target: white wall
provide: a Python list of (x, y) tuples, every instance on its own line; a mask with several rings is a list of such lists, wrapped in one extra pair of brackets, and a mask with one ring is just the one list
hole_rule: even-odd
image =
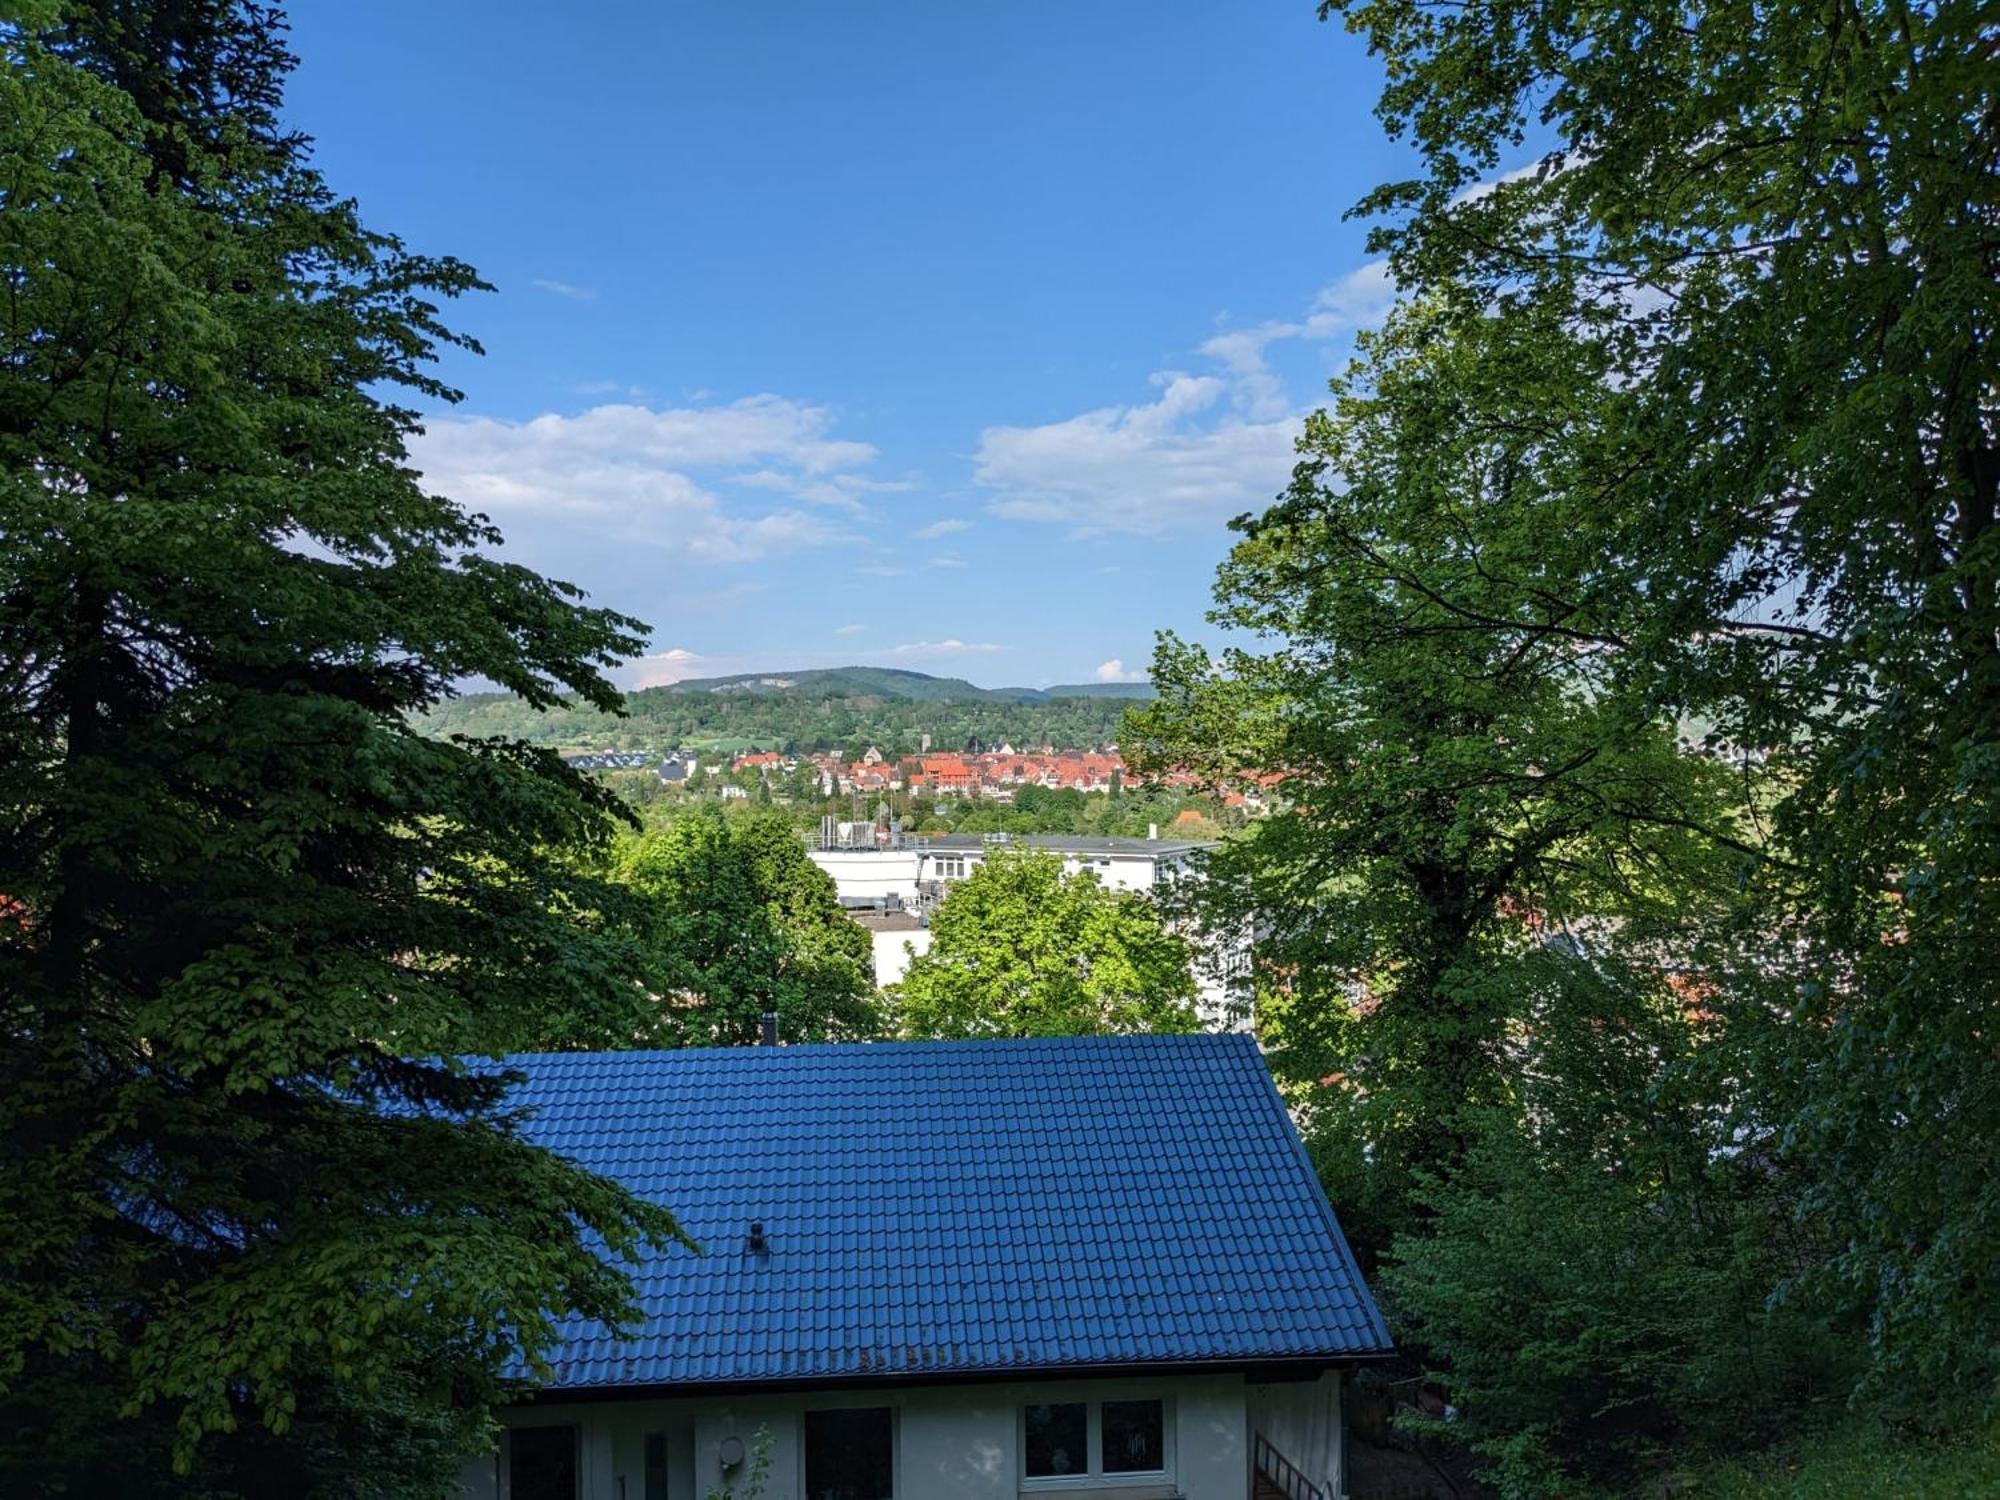
[(808, 856), (834, 879), (839, 896), (844, 899), (859, 899), (877, 903), (892, 894), (911, 906), (917, 901), (918, 853), (913, 850), (810, 850)]
[[(1014, 1500), (1021, 1495), (1020, 1408), (1034, 1401), (1159, 1398), (1169, 1403), (1172, 1490), (1131, 1486), (1112, 1493), (1151, 1497), (1176, 1492), (1190, 1500), (1248, 1500), (1250, 1451), (1249, 1390), (1238, 1376), (1217, 1375), (846, 1390), (808, 1396), (798, 1394), (537, 1404), (502, 1414), (508, 1426), (563, 1422), (578, 1426), (582, 1461), (578, 1500), (644, 1500), (643, 1442), (646, 1432), (665, 1432), (669, 1442), (669, 1500), (699, 1500), (728, 1479), (741, 1485), (749, 1465), (725, 1476), (716, 1456), (724, 1438), (735, 1435), (749, 1448), (760, 1425), (772, 1434), (771, 1464), (763, 1500), (809, 1500), (803, 1493), (803, 1412), (837, 1406), (888, 1406), (896, 1410), (899, 1500)], [(504, 1466), (490, 1457), (468, 1466), (462, 1486), (466, 1500), (507, 1500)]]
[(912, 930), (892, 931), (870, 930), (875, 982), (879, 989), (900, 982), (907, 972), (913, 957), (929, 951), (933, 935), (926, 927)]

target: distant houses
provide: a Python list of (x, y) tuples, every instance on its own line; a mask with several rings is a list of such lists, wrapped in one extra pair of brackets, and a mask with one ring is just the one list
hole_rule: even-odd
[[(755, 749), (707, 764), (707, 771), (732, 776), (740, 796), (758, 780), (773, 784), (806, 771), (818, 796), (905, 794), (932, 799), (969, 798), (1011, 805), (1026, 787), (1104, 794), (1133, 783), (1132, 775), (1115, 746), (1086, 750), (1019, 750), (1004, 744), (992, 750), (891, 755), (869, 745), (855, 760), (833, 751), (801, 754)], [(661, 754), (642, 751), (588, 751), (565, 754), (565, 764), (580, 771), (604, 771), (652, 768), (663, 784), (685, 785), (701, 767), (697, 752), (678, 749)], [(1254, 777), (1219, 793), (1223, 806), (1253, 814), (1262, 811), (1279, 777)], [(1148, 784), (1208, 791), (1188, 775), (1169, 772), (1148, 776)]]
[(733, 774), (755, 773), (767, 779), (809, 766), (823, 794), (905, 793), (935, 797), (978, 797), (1009, 803), (1026, 786), (1094, 792), (1109, 791), (1128, 774), (1116, 750), (1018, 752), (1009, 747), (982, 753), (923, 753), (892, 758), (871, 745), (853, 762), (831, 752), (792, 757), (768, 750), (736, 755), (728, 767)]
[(562, 758), (569, 768), (581, 771), (600, 771), (624, 769), (642, 769), (654, 759), (650, 752), (638, 751), (607, 751), (565, 754)]

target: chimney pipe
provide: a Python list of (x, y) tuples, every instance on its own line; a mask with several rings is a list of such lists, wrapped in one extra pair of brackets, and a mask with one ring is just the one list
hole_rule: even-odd
[(773, 1047), (779, 1045), (778, 1022), (777, 1013), (773, 1010), (765, 1010), (761, 1016), (761, 1045)]
[(1156, 823), (1149, 823), (1148, 834), (1148, 839), (1152, 841), (1157, 841), (1159, 837), (1159, 825)]

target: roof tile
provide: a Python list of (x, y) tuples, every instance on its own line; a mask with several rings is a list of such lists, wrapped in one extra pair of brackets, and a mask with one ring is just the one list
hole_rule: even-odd
[[(1236, 1034), (524, 1055), (508, 1061), (528, 1076), (513, 1098), (531, 1110), (529, 1136), (673, 1210), (706, 1253), (669, 1250), (636, 1270), (639, 1323), (626, 1338), (574, 1319), (554, 1360), (556, 1387), (860, 1377), (885, 1370), (957, 1371), (1358, 1356), (1387, 1350), (1388, 1337), (1251, 1038)], [(745, 1248), (751, 1221), (764, 1223), (769, 1253)]]

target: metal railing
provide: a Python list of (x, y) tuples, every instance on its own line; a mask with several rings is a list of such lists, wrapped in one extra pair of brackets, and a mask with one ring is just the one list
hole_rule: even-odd
[(1254, 1439), (1254, 1465), (1257, 1475), (1281, 1491), (1290, 1500), (1326, 1500), (1322, 1492), (1260, 1433)]

